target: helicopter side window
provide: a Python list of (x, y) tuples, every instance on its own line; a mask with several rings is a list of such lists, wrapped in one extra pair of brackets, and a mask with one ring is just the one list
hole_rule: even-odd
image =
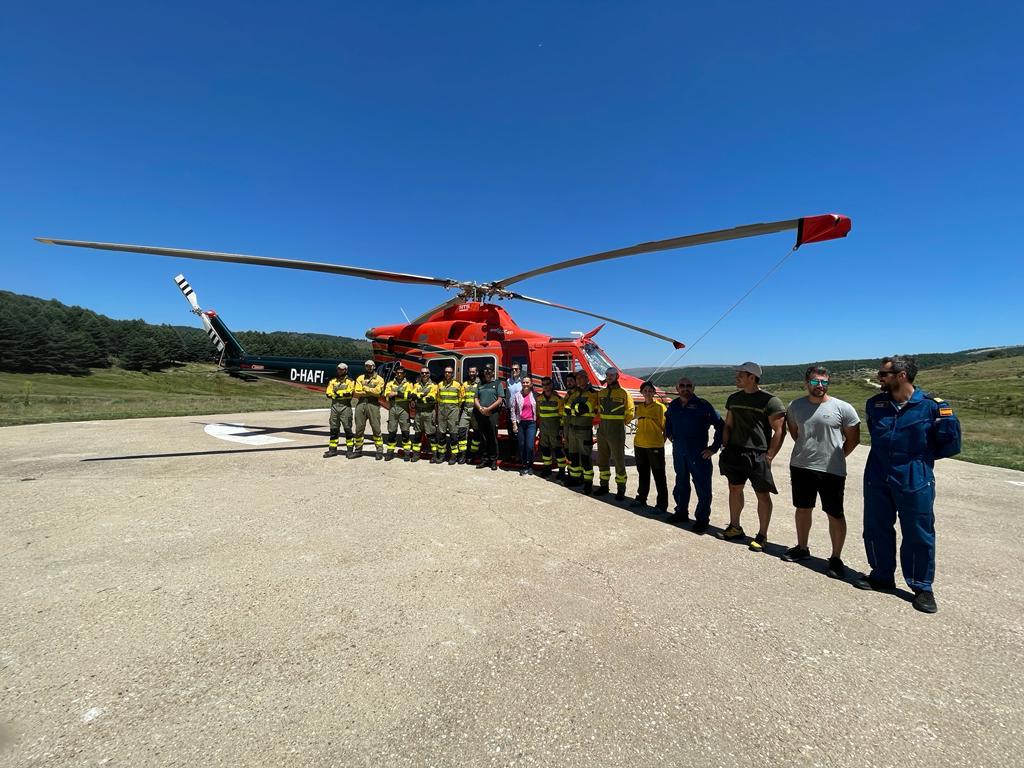
[(443, 357), (445, 358), (436, 358), (426, 361), (426, 365), (430, 372), (431, 380), (436, 383), (442, 380), (445, 368), (450, 367), (456, 369), (455, 358)]
[(465, 380), (467, 373), (471, 367), (476, 367), (478, 370), (478, 374), (481, 375), (484, 368), (488, 366), (497, 371), (497, 360), (495, 355), (486, 355), (484, 356), (464, 357), (461, 364), (462, 367), (460, 376), (460, 380)]

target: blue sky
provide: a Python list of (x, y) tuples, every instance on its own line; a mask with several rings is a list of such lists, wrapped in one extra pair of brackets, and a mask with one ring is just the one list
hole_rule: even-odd
[[(832, 211), (853, 217), (849, 239), (806, 246), (682, 360), (687, 363), (755, 361), (777, 363), (1024, 342), (1018, 307), (1024, 269), (1019, 242), (1024, 167), (1019, 6), (1012, 4), (860, 4), (536, 3), (40, 3), (9, 6), (0, 33), (0, 288), (93, 308), (112, 317), (184, 324), (193, 321), (171, 278), (184, 271), (206, 308), (215, 308), (236, 329), (293, 330), (360, 336), (369, 325), (394, 323), (445, 300), (445, 291), (291, 271), (47, 247), (31, 240), (36, 235), (264, 254), (483, 281), (599, 250), (712, 229)], [(793, 238), (786, 234), (592, 265), (519, 284), (524, 293), (609, 314), (692, 342), (790, 248)], [(609, 326), (596, 339), (622, 366), (657, 364), (672, 350), (657, 340)], [(510, 308), (520, 325), (558, 335), (593, 328), (594, 320), (518, 303)]]

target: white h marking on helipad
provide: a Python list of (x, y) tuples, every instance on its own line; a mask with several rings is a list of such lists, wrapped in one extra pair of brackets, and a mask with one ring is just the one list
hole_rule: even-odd
[(261, 434), (249, 435), (245, 434), (252, 430), (241, 424), (224, 424), (216, 423), (206, 425), (203, 430), (209, 435), (223, 440), (250, 445), (264, 445), (283, 442), (291, 442), (292, 439)]

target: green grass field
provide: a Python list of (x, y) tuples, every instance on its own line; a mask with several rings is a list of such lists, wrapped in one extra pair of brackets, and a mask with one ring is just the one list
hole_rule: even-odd
[[(915, 383), (929, 393), (949, 401), (953, 406), (962, 424), (964, 439), (963, 450), (958, 458), (975, 463), (1024, 470), (1024, 356), (1006, 358), (984, 359), (969, 363), (920, 371)], [(866, 380), (866, 376), (860, 379), (842, 378), (835, 381), (828, 392), (854, 405), (863, 420), (865, 400), (880, 390)], [(780, 396), (784, 404), (806, 393), (800, 382), (767, 383), (763, 387)], [(698, 394), (708, 400), (723, 413), (726, 399), (735, 389), (731, 387), (709, 387), (698, 387)], [(862, 429), (862, 441), (867, 442), (866, 429)]]
[(162, 373), (131, 372), (118, 369), (96, 369), (90, 376), (76, 377), (58, 375), (0, 373), (0, 426), (35, 423), (242, 412), (296, 408), (325, 407), (329, 404), (321, 393), (267, 381), (245, 382), (219, 372), (214, 365), (188, 364)]
[[(0, 373), (0, 426), (34, 423), (242, 412), (297, 408), (326, 407), (327, 401), (319, 393), (271, 382), (246, 382), (227, 376), (211, 365), (190, 364), (162, 373), (129, 372), (118, 369), (96, 370), (89, 377)], [(951, 402), (963, 424), (964, 446), (960, 458), (977, 463), (1024, 470), (1024, 356), (985, 360), (924, 371), (919, 374), (917, 383), (924, 389)], [(877, 391), (865, 378), (837, 379), (829, 393), (853, 404), (863, 416), (864, 401)], [(805, 393), (799, 382), (766, 383), (765, 388), (779, 395), (785, 403)], [(721, 410), (733, 387), (700, 387), (698, 392)]]

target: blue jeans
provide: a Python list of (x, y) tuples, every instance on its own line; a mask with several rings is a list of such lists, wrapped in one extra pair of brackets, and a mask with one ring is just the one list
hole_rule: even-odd
[(536, 421), (520, 421), (518, 427), (518, 448), (520, 465), (527, 468), (533, 467), (534, 457), (536, 433)]
[(699, 455), (703, 449), (687, 449), (680, 440), (673, 445), (673, 463), (676, 476), (673, 494), (676, 505), (680, 512), (689, 512), (688, 508), (691, 494), (690, 484), (691, 480), (696, 491), (697, 503), (694, 516), (696, 521), (707, 523), (710, 519), (712, 496), (712, 460), (703, 458)]

